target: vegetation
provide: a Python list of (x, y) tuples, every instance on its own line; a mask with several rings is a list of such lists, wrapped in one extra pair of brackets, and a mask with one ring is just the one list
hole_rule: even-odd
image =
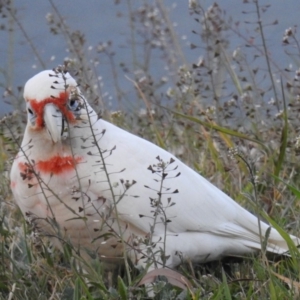
[[(16, 206), (9, 188), (9, 171), (13, 159), (18, 150), (26, 120), (25, 114), (20, 111), (1, 119), (0, 154), (0, 299), (147, 299), (146, 287), (138, 284), (160, 274), (154, 285), (155, 299), (298, 299), (300, 290), (299, 252), (289, 241), (287, 232), (300, 236), (299, 227), (299, 157), (300, 153), (299, 118), (300, 96), (299, 91), (299, 61), (300, 49), (296, 28), (287, 28), (278, 47), (283, 47), (286, 56), (295, 62), (296, 67), (288, 65), (282, 71), (273, 59), (265, 35), (264, 13), (269, 6), (261, 6), (257, 0), (245, 1), (245, 9), (255, 20), (255, 29), (249, 33), (243, 30), (244, 23), (232, 21), (217, 3), (206, 10), (198, 1), (189, 1), (191, 18), (195, 21), (195, 42), (190, 45), (193, 50), (201, 52), (202, 56), (191, 64), (187, 63), (178, 38), (162, 1), (144, 1), (138, 9), (129, 9), (132, 63), (123, 62), (116, 67), (116, 50), (113, 43), (103, 41), (94, 46), (96, 51), (94, 60), (89, 60), (84, 34), (69, 27), (52, 0), (48, 0), (54, 10), (47, 18), (51, 33), (63, 35), (71, 55), (63, 63), (78, 79), (90, 103), (107, 119), (121, 127), (155, 143), (173, 153), (253, 213), (268, 221), (279, 230), (290, 246), (291, 257), (270, 257), (263, 251), (251, 257), (225, 260), (204, 265), (182, 264), (177, 271), (185, 276), (179, 278), (177, 273), (153, 274), (149, 276), (129, 265), (130, 275), (120, 266), (113, 274), (106, 272), (98, 260), (88, 263), (73, 255), (72, 246), (67, 243), (63, 253), (53, 249), (46, 238), (38, 234), (24, 218)], [(103, 101), (105, 97), (96, 65), (104, 58), (109, 62), (114, 78), (115, 98), (117, 110), (113, 110)], [(8, 15), (14, 19), (24, 34), (24, 38), (31, 46), (38, 60), (39, 54), (17, 17), (18, 13), (9, 0), (0, 3), (3, 25)], [(6, 100), (19, 109), (23, 100), (21, 91), (7, 87)], [(159, 55), (167, 74), (157, 75), (151, 65), (154, 55)], [(119, 76), (125, 76), (131, 84), (131, 92), (125, 92), (119, 84)], [(239, 46), (233, 52), (230, 43), (233, 38), (239, 40)], [(124, 74), (118, 75), (120, 67)]]

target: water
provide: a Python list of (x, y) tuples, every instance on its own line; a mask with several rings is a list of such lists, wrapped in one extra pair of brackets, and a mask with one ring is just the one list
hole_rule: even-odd
[[(17, 87), (22, 87), (29, 78), (45, 68), (52, 68), (61, 63), (69, 55), (68, 46), (61, 34), (53, 35), (50, 31), (46, 21), (46, 15), (54, 12), (50, 2), (44, 1), (29, 2), (20, 0), (14, 0), (13, 5), (16, 9), (17, 21), (9, 15), (0, 22), (12, 31), (4, 30), (0, 31), (1, 42), (0, 47), (1, 62), (0, 79), (0, 94), (4, 95), (7, 87), (13, 87), (14, 94), (18, 94)], [(95, 54), (95, 46), (102, 42), (112, 41), (115, 54), (115, 61), (119, 87), (129, 99), (135, 95), (133, 84), (125, 77), (118, 64), (125, 61), (129, 67), (132, 65), (131, 34), (129, 22), (129, 2), (132, 6), (132, 10), (136, 9), (144, 3), (150, 3), (154, 1), (127, 1), (123, 0), (117, 5), (112, 1), (102, 1), (92, 0), (85, 2), (78, 0), (54, 1), (53, 2), (68, 25), (73, 30), (80, 30), (86, 37), (86, 51), (90, 59), (98, 58), (100, 63), (96, 67), (102, 78), (101, 82), (103, 85), (101, 89), (102, 95), (105, 101), (114, 107), (117, 101), (116, 88), (110, 62), (107, 57)], [(299, 18), (300, 0), (280, 1), (260, 1), (260, 6), (271, 2), (272, 6), (262, 16), (264, 24), (270, 24), (278, 19), (278, 25), (265, 27), (265, 33), (267, 44), (271, 52), (272, 59), (282, 68), (295, 63), (291, 58), (285, 55), (281, 40), (285, 29), (297, 25)], [(175, 30), (178, 36), (187, 63), (194, 63), (203, 53), (201, 47), (191, 51), (190, 44), (194, 43), (201, 46), (201, 42), (198, 36), (192, 34), (192, 30), (199, 30), (199, 26), (189, 14), (188, 1), (160, 0), (169, 12), (171, 22), (175, 24)], [(243, 14), (244, 10), (253, 10), (254, 6), (249, 4), (244, 4), (239, 0), (219, 1), (219, 5), (226, 11), (226, 16), (232, 16), (234, 20), (241, 20), (241, 31), (246, 35), (254, 29), (255, 24), (250, 24), (257, 20), (255, 14)], [(154, 51), (151, 60), (151, 68), (153, 76), (162, 77), (167, 72), (159, 51)], [(12, 110), (12, 106), (3, 101), (11, 99), (7, 97), (0, 102), (0, 116)], [(243, 45), (244, 41), (231, 34), (231, 50)], [(31, 42), (31, 47), (17, 23), (19, 22)], [(44, 66), (39, 61), (31, 48), (34, 47), (39, 54)], [(215, 1), (200, 1), (204, 7), (208, 7)], [(143, 56), (144, 48), (137, 48), (137, 56)], [(171, 83), (163, 84), (162, 90), (166, 91)], [(253, 41), (260, 46), (261, 42), (258, 38)], [(133, 79), (134, 75), (129, 72), (127, 76)], [(245, 19), (251, 23), (244, 24)]]

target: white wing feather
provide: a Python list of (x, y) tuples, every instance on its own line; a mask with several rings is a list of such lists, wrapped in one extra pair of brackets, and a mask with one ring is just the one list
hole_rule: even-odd
[[(112, 184), (119, 183), (121, 179), (130, 181), (135, 179), (136, 183), (128, 191), (126, 196), (118, 203), (118, 211), (122, 220), (131, 224), (145, 232), (149, 232), (150, 225), (153, 225), (151, 219), (153, 209), (150, 205), (150, 198), (158, 198), (157, 193), (153, 190), (159, 190), (160, 182), (156, 182), (148, 167), (151, 163), (155, 162), (158, 155), (163, 161), (168, 162), (172, 158), (176, 161), (172, 164), (177, 167), (175, 174), (180, 171), (181, 175), (166, 181), (165, 186), (170, 188), (170, 193), (176, 189), (180, 192), (161, 197), (163, 202), (169, 196), (174, 205), (165, 210), (170, 221), (167, 226), (167, 234), (174, 238), (168, 238), (170, 249), (174, 243), (175, 250), (190, 253), (196, 257), (202, 254), (206, 255), (203, 242), (208, 243), (207, 251), (210, 255), (210, 260), (220, 255), (236, 254), (250, 251), (261, 248), (258, 226), (258, 219), (220, 190), (168, 152), (149, 142), (125, 131), (103, 120), (99, 120), (95, 125), (96, 131), (105, 129), (105, 133), (99, 141), (100, 149), (115, 149), (105, 161)], [(276, 230), (272, 228), (269, 240), (269, 251), (282, 253), (288, 250), (285, 242)], [(160, 236), (164, 235), (165, 225), (159, 222), (155, 227), (155, 235)], [(261, 221), (262, 236), (264, 237), (269, 226)], [(101, 194), (101, 185), (94, 184), (92, 188), (95, 193)], [(191, 244), (198, 245), (196, 251), (191, 251)], [(220, 251), (215, 251), (213, 256), (211, 252), (218, 246)], [(123, 173), (118, 171), (126, 169)], [(178, 242), (174, 241), (176, 235)], [(189, 237), (185, 243), (186, 235)], [(293, 237), (296, 243), (297, 238)]]

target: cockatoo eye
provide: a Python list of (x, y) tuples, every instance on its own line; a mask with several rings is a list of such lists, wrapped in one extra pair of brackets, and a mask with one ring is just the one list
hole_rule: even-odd
[(31, 107), (29, 103), (27, 106), (28, 118), (32, 125), (34, 125), (36, 119), (36, 115), (34, 111)]
[(69, 108), (73, 111), (78, 111), (79, 109), (79, 101), (80, 100), (76, 99), (72, 98), (74, 99), (70, 99), (68, 104)]

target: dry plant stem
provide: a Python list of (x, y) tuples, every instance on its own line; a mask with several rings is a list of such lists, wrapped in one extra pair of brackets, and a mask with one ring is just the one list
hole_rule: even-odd
[(243, 90), (240, 84), (240, 82), (233, 68), (231, 67), (229, 59), (226, 53), (222, 44), (219, 45), (222, 55), (223, 59), (224, 57), (225, 64), (224, 64), (231, 78), (233, 83), (236, 88), (237, 92), (238, 92), (239, 96), (242, 96), (243, 92)]
[[(165, 21), (165, 25), (166, 23), (169, 30), (172, 42), (173, 45), (176, 50), (175, 54), (176, 53), (178, 53), (179, 58), (180, 56), (181, 61), (180, 63), (184, 65), (186, 64), (186, 61), (185, 56), (184, 56), (176, 34), (174, 31), (174, 29), (167, 12), (162, 0), (155, 0), (156, 4), (160, 11), (164, 21)], [(174, 61), (176, 61), (175, 57), (174, 59), (173, 57)]]
[(153, 115), (151, 111), (151, 105), (142, 91), (136, 81), (132, 80), (132, 79), (125, 75), (125, 76), (129, 81), (133, 83), (135, 87), (138, 91), (144, 102), (149, 114), (153, 125), (154, 125), (154, 119)]
[[(148, 255), (147, 253), (142, 251), (138, 248), (136, 248), (131, 244), (125, 240), (123, 238), (124, 243), (129, 247), (135, 251), (139, 252), (143, 257), (147, 257)], [(120, 234), (116, 232), (114, 228), (107, 222), (105, 224), (107, 225), (109, 229), (117, 235), (120, 239), (122, 238)], [(153, 261), (155, 261), (154, 259)]]
[[(19, 272), (18, 273), (20, 276), (21, 274), (21, 273), (16, 263), (15, 262), (13, 255), (13, 254), (10, 253), (9, 249), (6, 249), (4, 246), (5, 255), (6, 254), (8, 258), (9, 256), (10, 262), (10, 267), (11, 271)], [(25, 230), (24, 231), (25, 233)]]
[(268, 260), (266, 256), (266, 251), (267, 250), (263, 249), (263, 241), (261, 225), (260, 212), (260, 206), (258, 202), (257, 186), (256, 185), (255, 179), (255, 175), (252, 168), (248, 162), (242, 155), (238, 154), (237, 155), (246, 165), (250, 173), (250, 181), (253, 186), (254, 190), (254, 195), (255, 203), (257, 218), (258, 223), (259, 235), (260, 240), (262, 257), (264, 262), (267, 267), (269, 273), (269, 265)]
[(265, 38), (263, 29), (261, 16), (260, 13), (260, 9), (259, 5), (258, 0), (254, 0), (255, 5), (258, 19), (258, 23), (261, 36), (263, 45), (265, 58), (266, 58), (267, 66), (270, 78), (272, 85), (273, 92), (274, 92), (276, 107), (279, 113), (280, 109), (279, 100), (277, 94), (277, 92), (273, 76), (270, 63), (268, 51), (266, 43), (266, 38)]
[(127, 76), (125, 76), (129, 81), (133, 83), (135, 87), (138, 91), (144, 102), (148, 112), (151, 120), (151, 124), (153, 127), (153, 131), (154, 131), (159, 144), (161, 148), (165, 148), (165, 144), (162, 139), (160, 134), (156, 126), (155, 125), (154, 118), (151, 109), (151, 105), (142, 91), (139, 86), (135, 81), (131, 79)]
[[(82, 207), (85, 207), (84, 200), (84, 196), (82, 187), (80, 178), (78, 172), (76, 165), (74, 169), (75, 169), (76, 177), (78, 182), (81, 198), (82, 203)], [(68, 121), (67, 124), (68, 128), (68, 132), (70, 135), (70, 142), (71, 146), (70, 148), (72, 156), (73, 158), (74, 156), (74, 150), (72, 146), (71, 140), (72, 140), (71, 132), (70, 129)], [(65, 76), (62, 71), (62, 73), (61, 74), (64, 81), (65, 91), (64, 91), (66, 94), (67, 90), (67, 84), (66, 80), (67, 80)], [(84, 219), (86, 222), (86, 218), (85, 209), (83, 209), (84, 215)]]
[(79, 62), (80, 62), (81, 68), (85, 78), (89, 78), (88, 72), (86, 69), (87, 64), (85, 61), (85, 56), (81, 54), (81, 53), (77, 51), (77, 47), (75, 47), (72, 40), (72, 35), (71, 37), (70, 31), (66, 25), (63, 18), (61, 14), (52, 0), (49, 0), (50, 3), (52, 7), (59, 19), (62, 27), (62, 32), (66, 38), (70, 47), (74, 50), (70, 51), (75, 54)]
[[(270, 57), (268, 57), (269, 60), (278, 72), (279, 72), (286, 78), (284, 79), (289, 79), (288, 74), (287, 76), (286, 72), (282, 72), (282, 70), (276, 62)], [(230, 30), (234, 33), (237, 34), (238, 37), (243, 39), (247, 44), (247, 45), (249, 44), (249, 40), (237, 30), (234, 27), (230, 26)], [(256, 44), (251, 44), (251, 47), (255, 49), (262, 55), (264, 55), (264, 51), (257, 46)]]
[(131, 0), (127, 0), (127, 5), (129, 12), (129, 16), (130, 32), (131, 40), (132, 58), (132, 62), (133, 66), (137, 66), (137, 62), (136, 45), (135, 31), (136, 29), (134, 25), (133, 18), (131, 17), (133, 13), (132, 5)]
[[(216, 104), (216, 107), (220, 106), (219, 105), (219, 95), (217, 94), (217, 90), (213, 74), (213, 72), (209, 72), (213, 69), (209, 70), (208, 74), (210, 78), (212, 85), (213, 99)], [(204, 17), (204, 22), (205, 30), (208, 30), (209, 26), (208, 26), (206, 17), (205, 16), (205, 11), (201, 5), (200, 4), (200, 8)], [(206, 51), (206, 55), (209, 67), (213, 65), (212, 64), (211, 58), (209, 54), (209, 51)], [(216, 109), (216, 114), (219, 124), (221, 124), (224, 122), (221, 122), (222, 118), (221, 119), (219, 111), (220, 110)], [(207, 35), (205, 35), (205, 41), (206, 45), (209, 45), (209, 43)]]
[(105, 161), (105, 159), (99, 145), (93, 129), (93, 124), (92, 124), (88, 108), (85, 102), (86, 101), (84, 101), (88, 119), (89, 125), (91, 129), (91, 133), (96, 147), (100, 156), (101, 160), (103, 164), (103, 169), (106, 175), (110, 191), (111, 191), (114, 211), (116, 215), (117, 224), (119, 232), (119, 234), (121, 238), (121, 242), (124, 250), (123, 253), (124, 260), (126, 272), (128, 279), (130, 285), (131, 283), (131, 277), (129, 264), (125, 249), (125, 244), (126, 244), (124, 240), (123, 235), (121, 228), (119, 216), (117, 206), (117, 201), (114, 193), (112, 184), (110, 180), (109, 173), (106, 166)]
[[(98, 111), (98, 115), (99, 114), (102, 116), (104, 104), (101, 96), (100, 96), (95, 99), (97, 100), (94, 100), (94, 103), (96, 103), (98, 109), (98, 105), (99, 103), (100, 111)], [(96, 80), (97, 87), (99, 92), (99, 95), (102, 95), (103, 93), (101, 85), (99, 80)], [(93, 65), (92, 63), (91, 68), (92, 68), (94, 73), (96, 76), (96, 78), (99, 78), (99, 76), (94, 63)]]
[(167, 217), (164, 209), (162, 209), (162, 211), (164, 218), (165, 223), (164, 226), (164, 233), (163, 248), (163, 253), (164, 257), (163, 262), (163, 268), (167, 267), (166, 266), (166, 245), (167, 229)]
[[(163, 177), (162, 180), (160, 182), (159, 195), (156, 206), (157, 206), (156, 210), (154, 214), (153, 226), (151, 226), (151, 229), (149, 241), (150, 247), (151, 247), (153, 241), (153, 237), (156, 224), (157, 224), (157, 218), (159, 214), (159, 210), (162, 209), (162, 201), (161, 203), (163, 184)], [(155, 266), (156, 269), (157, 267), (157, 262), (155, 258), (155, 252), (154, 254), (151, 250), (153, 258), (153, 262)], [(166, 231), (166, 227), (165, 225), (165, 229), (164, 246), (164, 254), (165, 252), (165, 247)], [(165, 267), (165, 261), (163, 261), (163, 267)]]
[(299, 54), (300, 52), (300, 46), (298, 41), (293, 32), (292, 37), (293, 39), (296, 44)]
[(16, 283), (13, 283), (12, 288), (9, 294), (8, 300), (12, 300), (14, 298), (14, 294), (16, 287)]
[(121, 88), (120, 87), (118, 80), (118, 73), (113, 55), (105, 51), (106, 55), (107, 54), (110, 64), (112, 72), (114, 83), (114, 84), (116, 91), (117, 100), (118, 100), (119, 107), (121, 110), (121, 106), (122, 96), (124, 96), (124, 94)]
[[(157, 264), (162, 264), (163, 269), (166, 267), (167, 255), (166, 257), (167, 230), (168, 222), (170, 222), (167, 217), (166, 210), (171, 206), (176, 203), (171, 203), (171, 197), (167, 199), (169, 203), (164, 207), (162, 200), (163, 195), (168, 194), (168, 188), (164, 187), (165, 180), (175, 178), (173, 177), (168, 177), (169, 172), (177, 169), (177, 167), (168, 171), (168, 167), (175, 161), (171, 159), (170, 162), (165, 162), (160, 159), (160, 157), (156, 157), (158, 158), (160, 164), (151, 166), (147, 169), (151, 170), (152, 174), (156, 175), (160, 177), (160, 185), (158, 190), (155, 190), (158, 196), (158, 199), (151, 199), (151, 206), (156, 208), (153, 214), (153, 225), (149, 227), (151, 228), (149, 242), (150, 248), (153, 243), (158, 243), (161, 239), (157, 242), (153, 242), (153, 238), (155, 230), (155, 226), (160, 222), (164, 225), (163, 247), (160, 247), (161, 258), (162, 262), (158, 262), (155, 257), (156, 251), (154, 254), (152, 250), (153, 263), (157, 269)], [(178, 177), (180, 175), (180, 171), (178, 174), (174, 177)], [(160, 221), (158, 219), (158, 216), (161, 216)], [(164, 188), (166, 191), (166, 193), (163, 192)], [(159, 181), (155, 179), (156, 183)], [(171, 194), (175, 192), (174, 190)], [(151, 188), (147, 186), (147, 188)]]

